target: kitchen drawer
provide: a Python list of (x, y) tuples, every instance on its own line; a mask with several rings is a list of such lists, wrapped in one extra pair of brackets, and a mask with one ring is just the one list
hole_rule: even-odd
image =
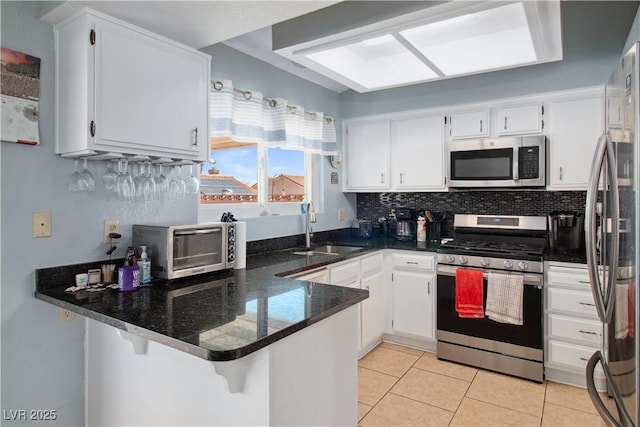
[(353, 261), (348, 263), (344, 264), (331, 268), (331, 283), (335, 285), (342, 285), (359, 281), (360, 265), (358, 261)]
[(383, 269), (383, 255), (382, 251), (377, 253), (369, 256), (361, 257), (361, 272), (362, 276), (366, 276), (380, 271)]
[[(599, 348), (595, 347), (584, 346), (568, 343), (553, 340), (549, 340), (548, 349), (548, 363), (559, 364), (575, 368), (582, 371), (586, 370), (586, 366), (589, 359)], [(596, 373), (602, 376), (602, 369), (599, 364), (596, 368)]]
[(408, 254), (398, 254), (394, 253), (392, 256), (392, 264), (393, 268), (405, 268), (418, 269), (428, 271), (434, 271), (435, 262), (435, 258), (433, 256), (429, 256)]
[(571, 288), (578, 290), (591, 291), (589, 275), (588, 270), (586, 268), (574, 268), (568, 267), (550, 266), (547, 272), (547, 284), (551, 286), (559, 286)]
[(601, 322), (595, 320), (572, 318), (553, 314), (548, 315), (548, 327), (549, 337), (553, 339), (568, 339), (580, 341), (587, 345), (599, 346), (602, 342), (603, 330), (603, 326)]
[(591, 317), (592, 318), (597, 319), (597, 314), (593, 297), (591, 292), (549, 287), (548, 290), (548, 296), (549, 310), (553, 312), (561, 312)]

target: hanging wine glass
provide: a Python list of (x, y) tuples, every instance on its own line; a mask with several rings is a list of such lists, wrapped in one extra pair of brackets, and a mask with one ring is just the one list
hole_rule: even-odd
[(73, 192), (80, 191), (80, 188), (81, 174), (78, 168), (78, 160), (76, 159), (74, 163), (74, 167), (75, 169), (72, 175), (71, 176), (69, 183), (68, 190)]
[(80, 174), (80, 191), (93, 191), (95, 187), (95, 180), (92, 174), (89, 170), (87, 164), (87, 158), (84, 158), (84, 167)]
[(148, 187), (148, 191), (147, 200), (151, 200), (155, 198), (157, 194), (157, 184), (153, 175), (152, 174), (152, 165), (150, 161), (145, 163), (146, 168), (146, 172), (145, 177), (146, 187)]
[(113, 167), (114, 162), (110, 160), (107, 164), (107, 168), (104, 173), (102, 177), (104, 186), (107, 192), (115, 192), (116, 181), (118, 174)]
[(119, 163), (119, 172), (118, 177), (116, 183), (116, 191), (118, 195), (123, 198), (131, 198), (135, 196), (135, 184), (131, 175), (128, 171), (128, 164), (126, 158)]
[(169, 184), (166, 177), (163, 173), (162, 165), (160, 163), (158, 166), (159, 174), (156, 179), (156, 187), (157, 185), (156, 193), (159, 198), (162, 199), (168, 194)]
[(169, 184), (169, 198), (172, 200), (179, 200), (184, 199), (186, 190), (184, 181), (181, 175), (181, 166), (174, 166), (174, 174)]
[(193, 173), (193, 164), (191, 164), (190, 167), (190, 175), (189, 177), (185, 179), (185, 190), (186, 194), (197, 194), (199, 189), (199, 182), (198, 178), (195, 177)]

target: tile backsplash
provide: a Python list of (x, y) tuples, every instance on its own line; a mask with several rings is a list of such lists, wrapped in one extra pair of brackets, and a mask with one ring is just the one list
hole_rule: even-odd
[[(390, 209), (398, 207), (406, 207), (421, 210), (427, 209), (433, 212), (449, 212), (453, 214), (530, 215), (546, 216), (554, 210), (585, 211), (586, 192), (580, 191), (568, 191), (556, 192), (537, 190), (521, 191), (460, 191), (429, 193), (357, 193), (357, 218), (362, 219), (368, 219), (373, 221), (375, 227), (377, 218), (388, 216)], [(445, 227), (445, 232), (451, 232), (452, 223)]]

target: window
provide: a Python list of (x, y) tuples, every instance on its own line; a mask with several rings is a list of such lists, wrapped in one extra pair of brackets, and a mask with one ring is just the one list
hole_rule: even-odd
[[(264, 215), (267, 212), (282, 214), (295, 214), (300, 212), (300, 204), (308, 198), (313, 200), (314, 196), (308, 197), (314, 176), (319, 172), (321, 156), (303, 151), (278, 148), (269, 148), (257, 143), (246, 143), (228, 142), (220, 144), (212, 144), (211, 156), (214, 162), (205, 162), (202, 167), (200, 187), (201, 220), (213, 221), (218, 220), (221, 211), (231, 210), (234, 214), (239, 211), (241, 217)], [(314, 192), (319, 196), (320, 190)]]
[[(261, 93), (233, 88), (232, 81), (212, 81), (211, 100), (211, 134), (210, 151), (212, 161), (204, 164), (201, 176), (199, 221), (214, 221), (220, 218), (222, 209), (229, 209), (240, 218), (244, 217), (301, 213), (300, 203), (322, 193), (321, 188), (314, 188), (313, 182), (321, 183), (317, 176), (320, 170), (320, 156), (337, 153), (335, 129), (335, 120), (321, 112), (310, 112), (297, 105), (289, 105), (287, 100), (276, 98), (264, 98)], [(316, 194), (310, 194), (313, 188)]]
[(303, 151), (286, 150), (279, 148), (267, 148), (267, 177), (268, 175), (267, 198), (268, 202), (272, 203), (291, 202), (301, 202), (305, 200), (305, 155)]
[(203, 166), (200, 183), (200, 198), (201, 204), (253, 203), (258, 203), (258, 148), (258, 144), (254, 143), (246, 144), (235, 143), (212, 149), (212, 156), (216, 163), (205, 162)]

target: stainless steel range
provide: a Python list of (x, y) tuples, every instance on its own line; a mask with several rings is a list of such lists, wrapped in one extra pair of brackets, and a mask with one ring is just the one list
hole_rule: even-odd
[[(542, 382), (543, 377), (543, 255), (547, 242), (547, 217), (534, 216), (456, 215), (454, 221), (454, 239), (443, 242), (438, 250), (437, 283), (437, 358), (448, 360)], [(494, 273), (505, 273), (517, 281), (522, 277), (521, 324), (504, 323), (485, 316), (478, 318), (461, 317), (456, 308), (456, 274), (458, 269), (482, 271), (483, 301), (487, 301), (488, 278)]]

